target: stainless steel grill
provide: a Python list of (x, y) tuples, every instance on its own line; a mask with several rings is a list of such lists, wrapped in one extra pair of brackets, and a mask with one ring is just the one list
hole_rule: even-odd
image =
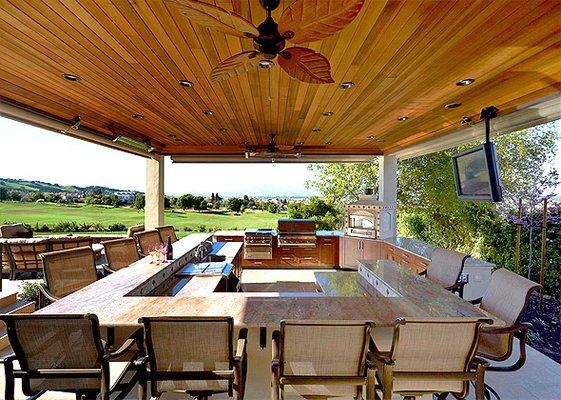
[(272, 259), (272, 249), (273, 235), (271, 229), (249, 229), (245, 231), (244, 240), (244, 255), (245, 259)]
[(315, 221), (307, 219), (282, 219), (278, 221), (278, 247), (297, 247), (312, 248), (316, 247), (316, 228)]

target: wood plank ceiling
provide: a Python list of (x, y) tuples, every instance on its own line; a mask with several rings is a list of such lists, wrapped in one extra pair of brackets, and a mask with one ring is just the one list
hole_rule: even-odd
[[(458, 129), (463, 115), (477, 120), (481, 108), (495, 104), (503, 113), (561, 91), (561, 1), (416, 0), (402, 1), (368, 0), (354, 22), (335, 36), (307, 45), (330, 59), (335, 84), (320, 85), (306, 84), (291, 78), (277, 66), (270, 70), (255, 69), (243, 76), (212, 84), (209, 78), (212, 67), (232, 54), (252, 49), (252, 41), (226, 35), (192, 24), (169, 3), (155, 0), (32, 0), (2, 0), (0, 7), (0, 93), (1, 97), (67, 120), (80, 114), (84, 126), (112, 137), (120, 133), (151, 141), (161, 154), (223, 153), (242, 152), (245, 145), (267, 144), (269, 133), (276, 133), (278, 144), (325, 146), (314, 153), (349, 154), (380, 154)], [(266, 16), (257, 0), (218, 0), (211, 3), (236, 12), (258, 25)], [(61, 79), (63, 73), (73, 73), (82, 79), (76, 84)], [(454, 84), (463, 78), (475, 78), (475, 83), (464, 88)], [(285, 0), (273, 14), (276, 20), (291, 1)], [(183, 88), (177, 83), (184, 78), (194, 82), (194, 88)], [(349, 90), (341, 90), (340, 83), (351, 80), (357, 85)], [(462, 106), (448, 110), (443, 105), (456, 101)], [(325, 111), (333, 111), (332, 117), (322, 116)], [(213, 110), (213, 116), (204, 115), (204, 110)], [(131, 118), (138, 113), (143, 119)], [(409, 118), (398, 122), (400, 116)]]

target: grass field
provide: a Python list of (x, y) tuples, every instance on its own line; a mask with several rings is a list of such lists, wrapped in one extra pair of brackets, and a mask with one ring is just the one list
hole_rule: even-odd
[[(127, 207), (113, 208), (101, 206), (92, 206), (80, 204), (73, 204), (69, 205), (52, 203), (4, 202), (0, 202), (0, 224), (9, 223), (24, 223), (33, 226), (45, 224), (51, 226), (61, 222), (69, 222), (73, 221), (79, 224), (94, 224), (98, 223), (107, 226), (111, 224), (120, 223), (128, 226), (144, 223), (144, 211)], [(284, 215), (258, 211), (251, 211), (238, 215), (229, 214), (223, 215), (191, 211), (171, 210), (165, 210), (165, 224), (171, 224), (184, 233), (186, 228), (197, 231), (202, 224), (212, 230), (226, 230), (237, 229), (242, 230), (248, 227), (276, 227), (276, 221)]]

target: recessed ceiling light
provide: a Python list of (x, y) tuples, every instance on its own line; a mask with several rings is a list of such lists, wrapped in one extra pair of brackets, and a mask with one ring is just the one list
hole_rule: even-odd
[(333, 143), (331, 141), (327, 141), (326, 143), (325, 141), (325, 145), (330, 145)]
[(296, 145), (301, 146), (305, 143), (301, 141), (299, 142), (297, 142)]
[(227, 128), (222, 127), (218, 129), (220, 130), (218, 131), (222, 132), (226, 132), (227, 130)]
[(400, 121), (404, 121), (408, 120), (408, 117), (406, 116), (401, 116), (397, 118), (399, 122)]
[(463, 116), (462, 118), (461, 125), (468, 125), (472, 123), (472, 119), (471, 118), (467, 116)]
[(331, 111), (327, 111), (323, 113), (323, 116), (332, 116), (334, 113)]
[(192, 88), (194, 85), (194, 83), (188, 80), (179, 80), (179, 85), (186, 88)]
[(78, 76), (73, 74), (68, 73), (64, 73), (60, 76), (62, 76), (62, 78), (70, 82), (80, 82), (81, 80), (82, 79)]
[(215, 113), (211, 110), (206, 110), (202, 113), (204, 113), (204, 115), (206, 115), (210, 116), (214, 114)]
[(373, 139), (376, 137), (374, 135), (370, 135), (366, 138), (369, 139)]
[(270, 60), (265, 59), (260, 61), (259, 60), (258, 66), (263, 69), (270, 69), (274, 66), (274, 62)]
[(457, 86), (467, 86), (475, 82), (475, 79), (471, 78), (465, 78), (467, 79), (463, 79), (457, 82), (456, 83)]
[(321, 130), (321, 128), (315, 128), (311, 131), (316, 132), (320, 132)]
[(135, 113), (131, 115), (133, 119), (135, 119), (140, 120), (144, 118), (143, 114)]
[(351, 81), (346, 81), (348, 82), (343, 82), (340, 86), (341, 89), (346, 90), (353, 88), (355, 85), (355, 83)]
[(457, 108), (461, 106), (461, 103), (455, 102), (451, 102), (453, 103), (449, 103), (444, 106), (445, 109), (453, 109)]

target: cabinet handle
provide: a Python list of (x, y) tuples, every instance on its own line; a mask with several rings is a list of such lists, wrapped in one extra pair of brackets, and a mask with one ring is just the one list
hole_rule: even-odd
[(282, 260), (289, 260), (292, 258), (290, 257), (281, 257)]

